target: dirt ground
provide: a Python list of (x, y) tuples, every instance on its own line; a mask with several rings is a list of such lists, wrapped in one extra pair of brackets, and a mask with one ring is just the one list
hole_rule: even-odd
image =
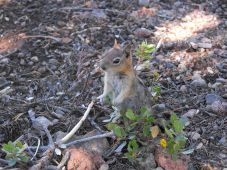
[[(216, 100), (226, 102), (227, 98), (227, 0), (221, 0), (150, 0), (149, 7), (145, 8), (138, 4), (137, 0), (108, 1), (102, 0), (91, 1), (79, 0), (19, 0), (0, 0), (0, 110), (0, 144), (15, 140), (22, 135), (27, 136), (27, 141), (30, 145), (34, 144), (33, 137), (34, 133), (31, 127), (31, 122), (28, 116), (28, 110), (32, 109), (39, 116), (44, 116), (50, 120), (57, 119), (58, 123), (50, 128), (51, 135), (59, 131), (69, 131), (76, 123), (93, 97), (101, 94), (103, 85), (101, 79), (102, 75), (97, 69), (99, 57), (104, 51), (113, 46), (115, 38), (122, 44), (128, 41), (136, 48), (143, 41), (156, 44), (163, 38), (162, 45), (150, 63), (150, 68), (139, 73), (140, 78), (149, 86), (155, 71), (159, 73), (160, 77), (157, 83), (162, 89), (162, 94), (157, 103), (163, 103), (167, 109), (175, 112), (180, 116), (195, 108), (197, 113), (189, 118), (190, 122), (186, 129), (186, 135), (189, 139), (186, 150), (194, 150), (189, 154), (194, 169), (202, 169), (210, 166), (219, 170), (227, 167), (227, 116), (226, 111), (207, 111), (207, 106)], [(111, 113), (111, 107), (95, 104), (91, 115), (104, 130), (104, 124), (102, 120)], [(117, 156), (118, 161), (110, 165), (110, 169), (130, 169), (134, 166)], [(82, 135), (94, 129), (87, 120), (76, 135)], [(196, 73), (200, 75), (200, 82), (196, 81)], [(199, 134), (198, 138), (193, 137), (193, 133)], [(0, 150), (0, 157), (4, 158), (4, 154)], [(62, 115), (61, 117), (56, 117), (55, 113)], [(42, 145), (46, 142), (44, 135)], [(136, 61), (135, 54), (132, 58)]]

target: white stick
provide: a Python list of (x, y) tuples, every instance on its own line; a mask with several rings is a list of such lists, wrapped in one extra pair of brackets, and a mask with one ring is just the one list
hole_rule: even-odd
[(83, 122), (84, 122), (88, 115), (91, 109), (94, 104), (94, 101), (92, 101), (88, 106), (87, 110), (86, 111), (81, 119), (74, 127), (67, 135), (58, 142), (56, 143), (61, 144), (63, 144), (64, 143), (72, 137), (81, 126)]

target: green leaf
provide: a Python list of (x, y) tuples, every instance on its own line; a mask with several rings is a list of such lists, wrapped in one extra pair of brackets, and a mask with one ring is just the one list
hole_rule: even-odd
[(157, 81), (160, 75), (156, 70), (153, 74), (153, 77), (154, 81)]
[(176, 133), (181, 133), (183, 131), (184, 127), (183, 123), (181, 122), (175, 113), (171, 115), (170, 120), (173, 127)]
[(127, 157), (127, 159), (132, 161), (134, 159), (135, 155), (133, 152), (128, 152), (123, 155), (126, 157)]
[(29, 157), (27, 156), (24, 156), (20, 157), (21, 161), (26, 163), (27, 162), (29, 161)]
[(140, 115), (144, 118), (151, 116), (151, 113), (147, 107), (142, 107), (140, 110), (140, 111), (142, 115)]
[(164, 126), (165, 132), (169, 138), (173, 138), (173, 136), (172, 132), (165, 127)]
[(140, 108), (140, 112), (141, 114), (145, 114), (145, 113), (147, 110), (148, 109), (144, 106)]
[(155, 120), (153, 116), (148, 116), (150, 117), (146, 117), (145, 120), (147, 123), (153, 123)]
[(22, 142), (17, 140), (15, 146), (20, 148), (24, 148), (23, 144), (22, 143)]
[(9, 141), (8, 144), (3, 144), (2, 151), (7, 152), (5, 153), (10, 153), (15, 151), (15, 147), (13, 143), (14, 142)]
[(151, 134), (150, 130), (150, 126), (149, 125), (145, 125), (143, 128), (143, 135), (146, 136), (150, 136), (150, 132)]
[(113, 130), (115, 135), (120, 138), (124, 137), (125, 136), (125, 132), (123, 128), (117, 125), (116, 125)]
[(108, 130), (113, 130), (115, 128), (116, 124), (114, 123), (108, 123), (106, 126)]
[(174, 112), (172, 115), (171, 113), (170, 121), (172, 125), (177, 121), (177, 116)]
[(153, 44), (149, 44), (145, 41), (143, 41), (136, 50), (136, 55), (138, 58), (143, 59), (150, 60), (152, 58), (151, 53), (155, 51), (155, 45)]
[(175, 143), (173, 139), (169, 139), (167, 146), (168, 146), (168, 153), (171, 155), (173, 155), (175, 151), (174, 152), (174, 147)]
[(136, 120), (136, 116), (132, 110), (130, 109), (128, 109), (126, 113), (126, 117), (131, 120)]
[(156, 95), (160, 96), (161, 94), (161, 87), (159, 86), (154, 86), (152, 89), (152, 91), (156, 93)]
[(136, 152), (138, 150), (139, 146), (136, 140), (134, 139), (132, 140), (130, 140), (128, 144), (127, 150), (130, 152)]

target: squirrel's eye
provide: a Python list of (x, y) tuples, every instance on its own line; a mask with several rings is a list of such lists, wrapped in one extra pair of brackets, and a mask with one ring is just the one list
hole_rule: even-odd
[(114, 64), (119, 64), (120, 62), (120, 58), (115, 58), (113, 61)]

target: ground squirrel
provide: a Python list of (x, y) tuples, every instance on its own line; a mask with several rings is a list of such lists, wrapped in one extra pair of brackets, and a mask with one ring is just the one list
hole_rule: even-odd
[(121, 113), (125, 112), (130, 108), (135, 112), (139, 112), (141, 107), (146, 106), (150, 108), (151, 104), (151, 99), (148, 91), (141, 81), (137, 76), (133, 67), (132, 61), (131, 50), (131, 46), (128, 44), (122, 49), (119, 44), (115, 41), (114, 47), (104, 53), (100, 62), (100, 66), (104, 73), (104, 90), (103, 94), (98, 97), (103, 103), (104, 98), (109, 95), (113, 106), (117, 107)]

